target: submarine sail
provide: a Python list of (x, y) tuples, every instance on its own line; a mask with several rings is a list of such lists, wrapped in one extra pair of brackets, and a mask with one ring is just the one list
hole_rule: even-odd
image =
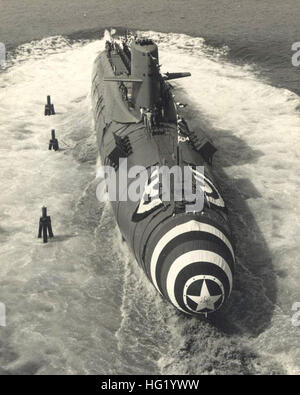
[[(113, 40), (107, 41), (105, 51), (101, 52), (95, 60), (92, 78), (92, 101), (98, 145), (102, 164), (112, 168), (117, 178), (123, 180), (137, 165), (142, 169), (135, 177), (126, 179), (126, 183), (116, 183), (116, 199), (110, 199), (119, 229), (132, 251), (138, 263), (159, 293), (179, 310), (187, 314), (198, 315), (211, 313), (219, 309), (230, 295), (232, 288), (235, 259), (230, 228), (225, 203), (214, 180), (211, 167), (213, 154), (217, 150), (201, 130), (192, 131), (178, 112), (169, 80), (191, 76), (190, 73), (160, 73), (158, 46), (150, 39), (132, 39), (130, 47), (127, 38), (120, 44)], [(163, 199), (161, 192), (161, 177), (158, 170), (161, 166), (170, 169), (174, 166), (190, 171), (193, 182), (198, 182), (202, 185), (203, 203), (200, 210), (186, 210), (191, 203), (184, 199), (177, 201), (174, 197), (174, 179), (170, 184), (171, 193), (168, 199)], [(121, 198), (143, 174), (146, 181), (139, 200)], [(123, 164), (126, 158), (126, 171), (124, 171)], [(199, 167), (204, 168), (203, 172), (198, 171)]]

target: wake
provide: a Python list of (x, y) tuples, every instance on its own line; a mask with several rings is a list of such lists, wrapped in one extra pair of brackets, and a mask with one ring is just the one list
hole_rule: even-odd
[[(300, 184), (297, 146), (300, 138), (299, 97), (287, 90), (272, 87), (260, 79), (259, 71), (248, 65), (240, 66), (232, 64), (225, 59), (230, 48), (214, 48), (206, 45), (204, 40), (183, 35), (147, 32), (159, 45), (162, 70), (191, 71), (192, 78), (174, 83), (174, 93), (180, 102), (189, 103), (183, 113), (191, 129), (203, 128), (213, 140), (218, 149), (215, 159), (214, 170), (228, 205), (236, 243), (238, 265), (233, 293), (226, 309), (211, 321), (186, 318), (161, 300), (124, 245), (120, 247), (120, 241), (111, 212), (96, 200), (96, 164), (97, 150), (91, 115), (89, 95), (92, 64), (98, 52), (104, 48), (104, 39), (72, 43), (62, 37), (49, 38), (18, 47), (5, 71), (1, 75), (0, 108), (1, 126), (1, 182), (0, 275), (4, 282), (0, 289), (0, 300), (9, 307), (5, 349), (0, 359), (2, 367), (11, 372), (58, 373), (170, 373), (199, 374), (299, 372), (299, 333), (291, 324), (291, 305), (299, 299), (299, 271), (297, 266), (299, 222), (296, 214), (299, 210), (298, 188)], [(42, 204), (48, 204), (55, 232), (61, 240), (44, 248), (35, 240), (36, 222)], [(47, 147), (51, 128), (56, 129), (57, 135), (65, 143), (60, 153), (49, 153)], [(51, 94), (58, 114), (49, 121), (42, 115), (46, 94)]]

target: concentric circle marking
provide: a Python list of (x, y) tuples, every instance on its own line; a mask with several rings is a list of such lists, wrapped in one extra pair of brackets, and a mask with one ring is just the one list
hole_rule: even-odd
[[(171, 302), (180, 310), (185, 311), (178, 303), (175, 293), (175, 283), (182, 270), (195, 263), (200, 262), (208, 262), (221, 268), (225, 273), (228, 279), (230, 288), (229, 293), (231, 292), (233, 279), (232, 277), (232, 273), (229, 266), (225, 260), (219, 255), (213, 252), (204, 250), (194, 250), (186, 253), (178, 257), (172, 264), (168, 273), (167, 278), (166, 286), (169, 297)], [(201, 273), (198, 274), (201, 275)]]
[[(224, 302), (225, 294), (223, 285), (220, 280), (213, 276), (207, 275), (198, 275), (189, 279), (186, 283), (183, 290), (183, 298), (185, 306), (192, 312), (201, 314), (218, 310)], [(214, 282), (217, 286), (217, 291), (216, 289), (211, 294), (211, 287), (208, 288), (208, 282)], [(208, 289), (208, 295), (206, 294)]]
[(226, 244), (232, 256), (234, 262), (234, 253), (231, 244), (226, 236), (218, 229), (214, 226), (209, 224), (193, 220), (176, 226), (167, 232), (159, 241), (155, 247), (152, 254), (150, 264), (150, 270), (152, 281), (157, 290), (161, 293), (161, 291), (158, 286), (156, 275), (156, 269), (158, 260), (161, 253), (164, 248), (176, 237), (180, 235), (185, 234), (196, 231), (209, 233), (219, 238), (222, 242)]

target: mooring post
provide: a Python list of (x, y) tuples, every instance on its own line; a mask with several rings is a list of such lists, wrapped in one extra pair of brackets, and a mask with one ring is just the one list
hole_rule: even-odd
[(44, 115), (46, 116), (55, 115), (54, 105), (51, 103), (51, 99), (50, 95), (47, 95), (47, 102), (45, 106), (45, 108)]
[(48, 242), (48, 232), (50, 238), (54, 237), (52, 229), (51, 220), (50, 216), (47, 216), (47, 207), (43, 206), (42, 209), (42, 215), (40, 218), (39, 225), (38, 238), (41, 238), (43, 235), (43, 242), (46, 243)]
[(51, 130), (51, 139), (49, 141), (49, 149), (50, 151), (53, 147), (54, 152), (55, 151), (59, 150), (59, 146), (57, 138), (55, 136), (55, 130), (53, 130), (55, 129)]

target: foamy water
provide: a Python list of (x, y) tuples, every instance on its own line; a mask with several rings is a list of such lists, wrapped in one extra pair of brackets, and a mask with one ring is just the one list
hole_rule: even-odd
[[(16, 373), (139, 373), (165, 373), (202, 374), (299, 372), (300, 363), (299, 342), (299, 327), (292, 327), (292, 303), (300, 301), (298, 264), (299, 248), (299, 163), (297, 149), (300, 137), (299, 97), (286, 90), (271, 87), (260, 78), (259, 71), (247, 65), (237, 66), (226, 61), (227, 47), (220, 49), (206, 46), (203, 39), (176, 34), (150, 33), (159, 42), (162, 71), (190, 71), (193, 77), (173, 82), (175, 97), (189, 105), (183, 113), (192, 128), (202, 127), (209, 133), (218, 149), (215, 159), (215, 172), (229, 207), (237, 254), (237, 272), (232, 297), (225, 310), (210, 321), (187, 318), (177, 312), (156, 293), (121, 240), (110, 209), (95, 199), (97, 151), (89, 96), (92, 64), (96, 55), (104, 46), (104, 40), (71, 44), (62, 37), (51, 38), (19, 47), (8, 69), (0, 74), (1, 185), (0, 244), (0, 301), (7, 305), (7, 328), (0, 328), (0, 365), (3, 370)], [(43, 204), (47, 205), (56, 238), (45, 246), (36, 237), (40, 208)], [(43, 110), (47, 93), (51, 94), (57, 113), (55, 117), (44, 117)], [(47, 151), (51, 128), (55, 129), (62, 149), (58, 152)]]

